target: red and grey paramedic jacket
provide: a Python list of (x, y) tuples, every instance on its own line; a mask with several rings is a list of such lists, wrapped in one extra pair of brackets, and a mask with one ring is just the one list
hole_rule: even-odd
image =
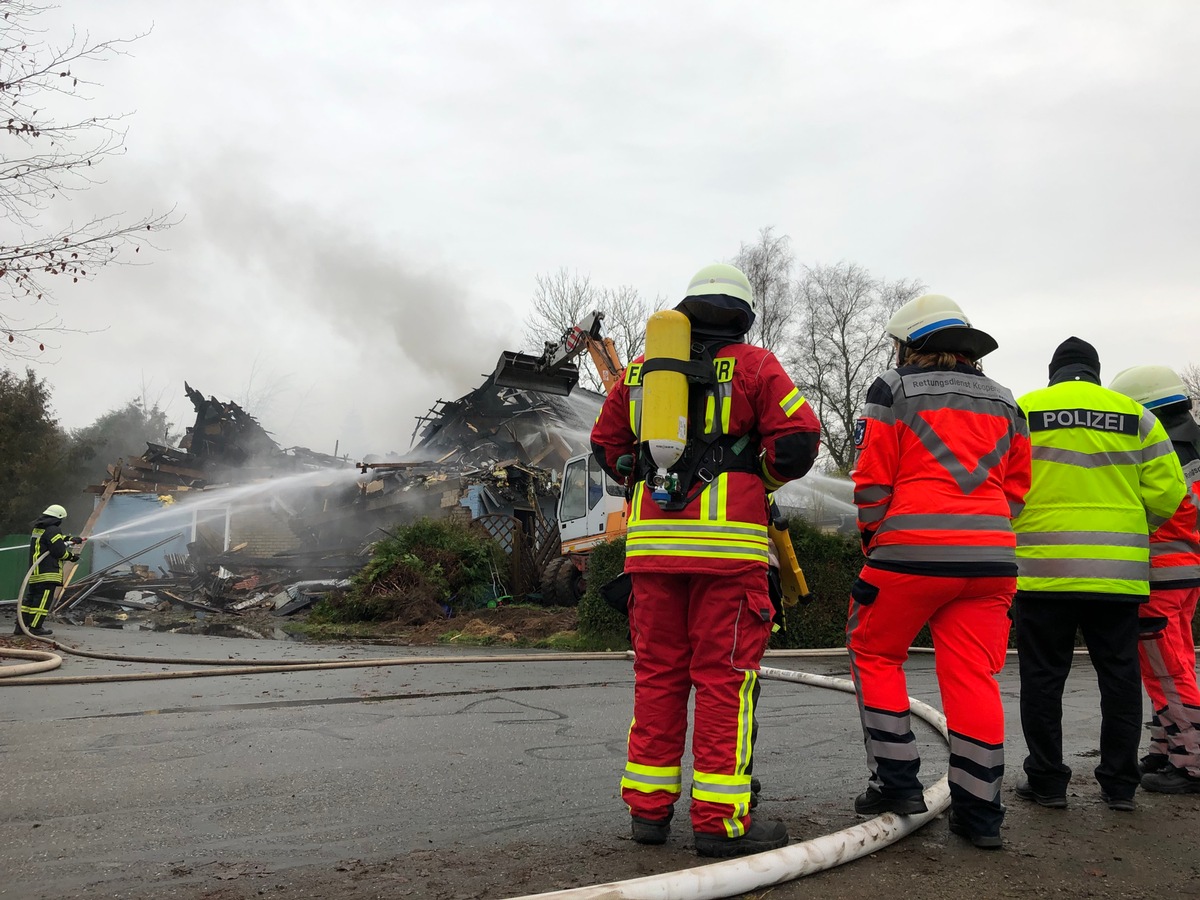
[(1200, 532), (1198, 518), (1200, 503), (1200, 427), (1188, 412), (1176, 417), (1161, 419), (1180, 462), (1188, 489), (1188, 493), (1173, 516), (1149, 536), (1151, 567), (1149, 579), (1151, 590), (1167, 590), (1200, 586)]
[[(771, 351), (744, 343), (729, 343), (714, 352), (715, 386), (705, 392), (703, 423), (689, 420), (689, 440), (750, 436), (760, 455), (755, 463), (758, 471), (725, 471), (715, 475), (682, 511), (664, 511), (653, 499), (643, 480), (633, 484), (628, 523), (625, 570), (629, 572), (686, 572), (690, 574), (728, 574), (768, 564), (768, 493), (805, 474), (816, 458), (819, 441), (819, 421)], [(614, 469), (620, 456), (634, 454), (641, 410), (641, 356), (628, 365), (624, 380), (607, 397), (590, 436), (594, 455), (606, 472), (622, 484), (628, 480)], [(704, 389), (692, 384), (690, 391)]]
[(1027, 425), (1011, 392), (961, 360), (953, 370), (929, 369), (908, 365), (883, 373), (869, 388), (863, 413), (855, 426), (856, 466), (851, 474), (867, 565), (886, 570), (928, 575), (1015, 576), (1017, 572), (1012, 518), (1019, 512), (1030, 485), (1030, 449)]
[(63, 563), (69, 552), (68, 536), (61, 531), (61, 519), (43, 515), (33, 523), (29, 547), (29, 562), (30, 566), (43, 553), (48, 554), (38, 565), (37, 569), (29, 578), (29, 584), (61, 584), (63, 580)]

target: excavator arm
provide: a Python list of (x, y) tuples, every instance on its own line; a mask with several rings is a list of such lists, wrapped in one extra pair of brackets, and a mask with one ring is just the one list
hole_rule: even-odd
[(545, 342), (543, 353), (539, 356), (510, 351), (502, 352), (493, 377), (497, 385), (565, 396), (579, 383), (579, 369), (575, 361), (585, 350), (589, 353), (607, 394), (621, 380), (624, 368), (620, 363), (613, 340), (601, 336), (604, 313), (598, 309), (567, 330), (558, 342)]

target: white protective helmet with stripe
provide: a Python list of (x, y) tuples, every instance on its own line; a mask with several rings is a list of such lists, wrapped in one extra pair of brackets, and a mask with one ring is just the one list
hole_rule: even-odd
[(999, 346), (992, 336), (971, 326), (970, 321), (956, 302), (944, 295), (926, 294), (905, 303), (890, 318), (885, 329), (886, 333), (901, 343), (919, 352), (930, 351), (960, 352), (977, 361)]
[(43, 512), (43, 516), (50, 516), (61, 519), (65, 519), (67, 516), (67, 511), (63, 506), (56, 504), (47, 507)]
[(1127, 396), (1153, 411), (1173, 404), (1190, 403), (1187, 389), (1179, 375), (1170, 367), (1159, 365), (1142, 365), (1125, 369), (1116, 375), (1109, 388)]
[(727, 264), (713, 264), (700, 269), (690, 280), (685, 298), (675, 308), (684, 313), (692, 323), (694, 332), (718, 334), (739, 337), (747, 333), (755, 321), (758, 307), (749, 280), (739, 268)]

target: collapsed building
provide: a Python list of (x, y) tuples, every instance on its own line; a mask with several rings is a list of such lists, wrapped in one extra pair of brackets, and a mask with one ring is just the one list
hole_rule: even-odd
[(511, 566), (504, 579), (514, 597), (536, 591), (541, 568), (560, 551), (554, 515), (562, 469), (568, 458), (586, 451), (588, 430), (604, 398), (582, 389), (568, 397), (500, 386), (493, 377), (455, 401), (440, 400), (417, 421), (410, 451), (401, 456), (367, 457), (359, 462), (298, 447), (282, 448), (253, 416), (236, 404), (209, 397), (184, 384), (196, 416), (177, 449), (150, 443), (142, 456), (110, 464), (105, 480), (88, 488), (98, 499), (82, 534), (89, 535), (90, 573), (65, 590), (62, 603), (72, 606), (90, 598), (135, 605), (168, 600), (207, 610), (235, 611), (269, 605), (289, 612), (338, 585), (365, 563), (368, 544), (395, 527), (423, 516), (452, 516), (480, 523), (505, 549)]

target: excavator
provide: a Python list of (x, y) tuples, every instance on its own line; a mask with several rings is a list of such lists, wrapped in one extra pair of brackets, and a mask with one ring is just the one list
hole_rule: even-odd
[[(545, 605), (576, 606), (586, 587), (584, 579), (588, 551), (597, 544), (623, 536), (626, 528), (627, 509), (624, 488), (608, 477), (587, 452), (568, 459), (562, 473), (562, 484), (557, 512), (562, 554), (547, 564), (540, 578), (542, 601)], [(578, 385), (580, 374), (577, 360), (584, 352), (588, 352), (607, 395), (622, 380), (625, 371), (612, 339), (603, 335), (604, 312), (596, 310), (565, 331), (558, 341), (546, 342), (541, 355), (503, 351), (493, 376), (496, 385), (565, 396)]]

